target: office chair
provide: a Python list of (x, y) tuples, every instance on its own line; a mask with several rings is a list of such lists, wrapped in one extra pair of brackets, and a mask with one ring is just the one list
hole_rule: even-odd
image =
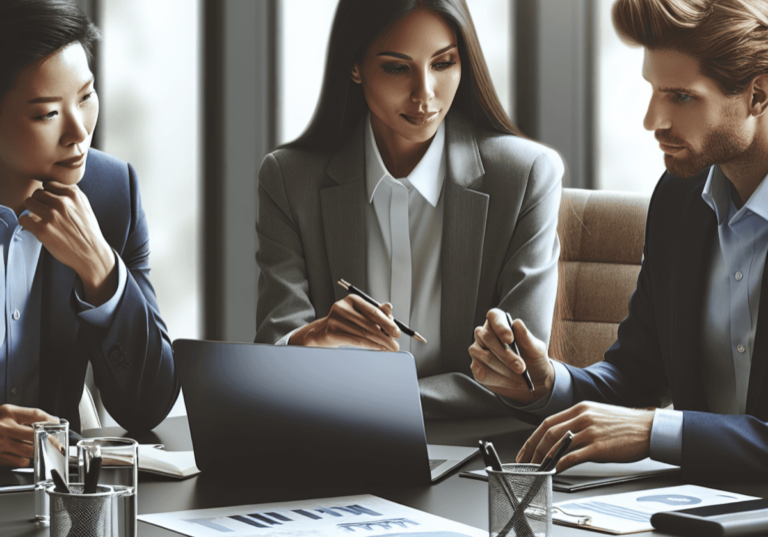
[(560, 279), (550, 346), (550, 356), (572, 365), (583, 367), (602, 360), (604, 353), (616, 340), (619, 323), (627, 316), (629, 298), (635, 289), (642, 259), (645, 222), (651, 196), (635, 193), (564, 189), (559, 216), (558, 233), (561, 244), (559, 267)]

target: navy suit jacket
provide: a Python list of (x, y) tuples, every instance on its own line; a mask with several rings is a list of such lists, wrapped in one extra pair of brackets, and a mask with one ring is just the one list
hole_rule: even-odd
[(132, 166), (91, 148), (88, 155), (85, 174), (78, 186), (88, 198), (106, 240), (122, 259), (128, 271), (125, 289), (116, 309), (112, 324), (106, 330), (78, 320), (73, 300), (75, 271), (58, 261), (43, 247), (36, 276), (42, 278), (41, 339), (40, 350), (40, 407), (51, 414), (68, 419), (73, 430), (80, 430), (78, 405), (82, 395), (88, 361), (93, 364), (94, 376), (106, 408), (121, 426), (131, 431), (148, 430), (160, 423), (167, 415), (178, 396), (179, 382), (174, 364), (171, 343), (166, 327), (160, 316), (155, 294), (149, 279), (149, 239), (147, 223), (141, 204), (137, 178)]
[(592, 400), (633, 407), (651, 406), (654, 402), (650, 394), (658, 388), (670, 389), (675, 409), (684, 411), (681, 471), (687, 480), (765, 480), (768, 476), (768, 390), (766, 372), (768, 361), (768, 269), (763, 274), (760, 302), (745, 415), (721, 415), (708, 412), (701, 371), (702, 311), (707, 282), (706, 275), (717, 234), (717, 220), (714, 212), (701, 197), (709, 168), (691, 178), (679, 178), (667, 173), (660, 180), (651, 199), (646, 227), (643, 265), (638, 278), (637, 287), (630, 300), (628, 317), (619, 325), (618, 339), (605, 354), (605, 360), (583, 369), (568, 366), (573, 379), (575, 401)]

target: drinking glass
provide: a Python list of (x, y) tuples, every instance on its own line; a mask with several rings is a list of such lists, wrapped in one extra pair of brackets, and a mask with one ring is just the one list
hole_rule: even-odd
[(107, 438), (103, 437), (84, 439), (78, 442), (78, 458), (79, 482), (85, 483), (88, 470), (94, 457), (101, 456), (102, 460), (100, 476), (98, 481), (99, 485), (107, 485), (112, 487), (117, 493), (115, 497), (117, 513), (118, 533), (121, 537), (137, 537), (137, 495), (138, 473), (138, 444), (135, 440), (124, 438)]
[(51, 471), (55, 469), (66, 484), (69, 482), (69, 435), (69, 424), (67, 420), (61, 419), (57, 422), (37, 422), (32, 424), (34, 435), (33, 454), (35, 513), (34, 522), (44, 526), (48, 525), (50, 520), (49, 509), (49, 499), (46, 493), (47, 486), (53, 483)]

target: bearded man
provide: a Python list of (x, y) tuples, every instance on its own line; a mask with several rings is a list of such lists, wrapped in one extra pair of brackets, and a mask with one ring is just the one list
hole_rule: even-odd
[[(658, 183), (651, 200), (646, 227), (643, 263), (629, 306), (629, 315), (619, 326), (617, 342), (605, 353), (605, 360), (582, 370), (548, 359), (545, 345), (533, 337), (518, 320), (510, 330), (502, 312), (491, 311), (484, 326), (477, 328), (471, 351), (474, 378), (516, 407), (546, 418), (518, 453), (518, 462), (540, 462), (569, 430), (576, 434), (569, 453), (558, 463), (558, 472), (583, 461), (634, 461), (645, 457), (680, 465), (685, 479), (734, 480), (766, 479), (768, 472), (768, 293), (765, 268), (768, 251), (768, 33), (768, 3), (764, 0), (617, 0), (612, 13), (615, 29), (626, 42), (644, 47), (643, 75), (654, 90), (643, 125), (659, 140), (667, 170)], [(661, 389), (669, 389), (675, 409), (641, 409), (657, 403), (649, 395)], [(536, 386), (531, 395), (520, 374), (527, 368)], [(504, 346), (517, 338), (521, 357)]]

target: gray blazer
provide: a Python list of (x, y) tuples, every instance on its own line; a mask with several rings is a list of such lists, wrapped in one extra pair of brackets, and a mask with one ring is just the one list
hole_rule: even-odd
[[(556, 152), (537, 143), (518, 137), (482, 131), (453, 111), (446, 118), (446, 176), (441, 195), (445, 197), (442, 254), (441, 344), (444, 374), (420, 380), (426, 416), (446, 416), (488, 414), (506, 410), (497, 398), (470, 378), (468, 347), (472, 344), (474, 327), (483, 325), (487, 311), (496, 306), (523, 320), (534, 335), (545, 341), (549, 339), (556, 295), (559, 246), (556, 230), (564, 165)], [(347, 294), (336, 282), (342, 277), (367, 291), (366, 262), (364, 122), (335, 155), (296, 149), (280, 149), (266, 156), (259, 171), (258, 251), (255, 257), (260, 268), (258, 290), (256, 342), (273, 343), (294, 329), (327, 315), (333, 303)]]

